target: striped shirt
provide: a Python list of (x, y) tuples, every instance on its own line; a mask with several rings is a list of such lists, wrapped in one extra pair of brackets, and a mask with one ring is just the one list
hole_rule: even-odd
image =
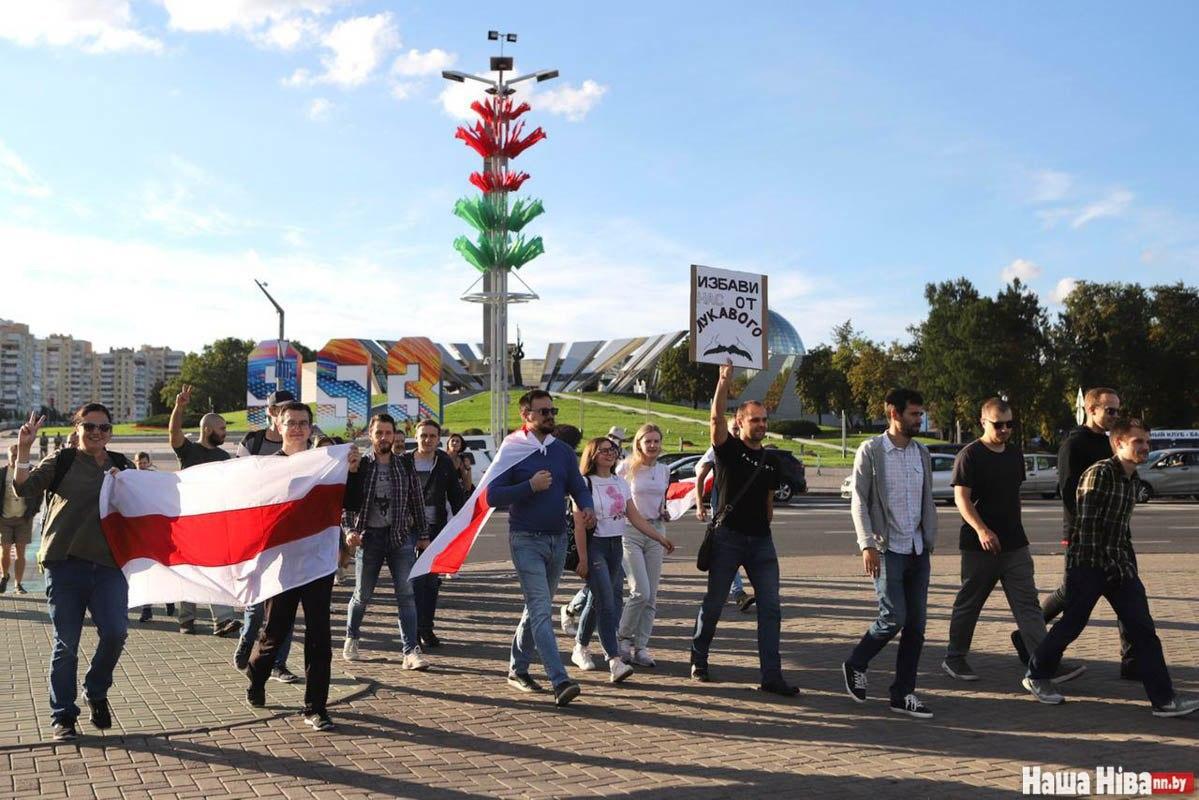
[(1131, 477), (1126, 474), (1118, 457), (1113, 457), (1096, 463), (1085, 470), (1080, 478), (1076, 495), (1077, 509), (1070, 532), (1070, 538), (1066, 557), (1067, 567), (1085, 566), (1098, 567), (1110, 573), (1130, 578), (1138, 574), (1131, 539), (1130, 519), (1135, 502), (1134, 487)]
[(886, 503), (895, 522), (887, 533), (888, 551), (904, 554), (921, 554), (923, 550), (922, 522), (924, 467), (918, 446), (911, 442), (906, 447), (898, 448), (888, 435), (883, 435), (886, 494)]

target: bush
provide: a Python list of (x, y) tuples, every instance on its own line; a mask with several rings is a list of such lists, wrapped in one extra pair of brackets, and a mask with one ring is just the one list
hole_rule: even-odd
[(821, 430), (817, 424), (808, 420), (774, 420), (769, 423), (768, 429), (772, 432), (786, 436), (799, 437), (811, 437), (819, 434)]
[[(150, 416), (137, 422), (137, 425), (145, 427), (152, 427), (167, 428), (169, 425), (169, 413), (163, 413)], [(203, 414), (199, 413), (185, 413), (183, 420), (183, 428), (195, 428), (199, 426)]]

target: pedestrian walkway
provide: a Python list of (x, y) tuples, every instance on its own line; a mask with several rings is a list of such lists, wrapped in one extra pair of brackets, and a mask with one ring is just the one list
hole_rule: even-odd
[[(267, 686), (272, 708), (261, 714), (242, 705), (245, 681), (228, 663), (233, 642), (209, 636), (182, 637), (165, 621), (131, 627), (129, 650), (117, 670), (112, 706), (120, 728), (100, 737), (83, 721), (77, 744), (44, 744), (45, 678), (49, 647), (43, 597), (0, 597), (0, 634), (4, 643), (0, 699), (12, 723), (0, 727), (0, 797), (332, 797), (507, 798), (619, 795), (641, 798), (1000, 798), (1020, 794), (1022, 766), (1091, 770), (1103, 764), (1138, 771), (1195, 771), (1199, 720), (1152, 718), (1140, 686), (1117, 679), (1118, 641), (1110, 609), (1103, 603), (1070, 656), (1090, 666), (1086, 675), (1066, 687), (1069, 702), (1057, 708), (1034, 703), (1019, 685), (1022, 672), (1007, 638), (1013, 627), (1001, 592), (994, 593), (980, 620), (972, 662), (982, 681), (958, 684), (939, 671), (956, 583), (957, 558), (935, 556), (928, 640), (921, 665), (920, 694), (937, 715), (929, 722), (889, 714), (886, 698), (895, 645), (875, 660), (867, 705), (851, 703), (842, 688), (838, 665), (865, 628), (876, 605), (854, 555), (783, 560), (783, 667), (804, 693), (790, 701), (765, 696), (753, 689), (757, 679), (753, 618), (728, 605), (712, 649), (711, 670), (718, 683), (697, 685), (687, 678), (687, 644), (704, 580), (685, 554), (667, 564), (653, 649), (659, 665), (614, 688), (603, 673), (572, 673), (584, 686), (578, 702), (556, 709), (550, 696), (515, 693), (504, 681), (509, 640), (519, 612), (519, 591), (507, 564), (476, 564), (443, 587), (439, 631), (446, 645), (430, 653), (434, 668), (426, 673), (404, 672), (389, 602), (375, 602), (362, 632), (362, 662), (334, 661), (333, 734), (312, 732), (294, 715), (303, 687)], [(1199, 627), (1192, 564), (1175, 556), (1149, 555), (1140, 560), (1177, 689), (1199, 693)], [(1060, 557), (1037, 557), (1041, 587), (1051, 590), (1061, 571)], [(337, 588), (334, 644), (339, 644), (348, 590)], [(564, 579), (559, 602), (578, 588), (577, 578)]]

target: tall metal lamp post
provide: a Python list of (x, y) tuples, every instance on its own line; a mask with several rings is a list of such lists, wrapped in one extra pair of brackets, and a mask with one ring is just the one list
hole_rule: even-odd
[[(544, 251), (541, 236), (526, 240), (520, 233), (526, 224), (545, 211), (539, 200), (518, 200), (510, 206), (508, 195), (518, 190), (529, 174), (509, 172), (507, 163), (546, 136), (540, 127), (525, 136), (518, 118), (530, 109), (526, 102), (516, 106), (510, 98), (515, 84), (529, 80), (544, 81), (558, 77), (558, 70), (541, 70), (506, 80), (505, 74), (513, 71), (513, 57), (503, 55), (503, 43), (516, 43), (518, 34), (488, 31), (488, 40), (500, 42), (500, 55), (490, 57), (490, 71), (497, 74), (496, 80), (458, 71), (442, 71), (443, 78), (460, 83), (470, 80), (485, 83), (489, 98), (471, 106), (481, 119), (470, 127), (459, 127), (455, 135), (483, 157), (483, 170), (472, 174), (469, 181), (483, 192), (482, 198), (463, 198), (456, 203), (454, 212), (479, 232), (474, 242), (463, 235), (455, 240), (454, 246), (482, 275), (461, 299), (484, 305), (484, 342), (490, 370), (491, 428), (494, 446), (498, 449), (505, 435), (508, 407), (509, 370), (507, 346), (507, 308), (510, 303), (520, 303), (538, 299), (536, 294), (517, 277), (525, 291), (509, 291), (509, 275)], [(473, 291), (481, 281), (481, 291)]]
[(286, 352), (287, 348), (284, 331), (284, 310), (267, 290), (267, 283), (254, 279), (254, 282), (275, 308), (278, 314), (279, 326), (275, 375), (276, 389), (282, 389), (285, 384), (285, 373), (287, 366)]

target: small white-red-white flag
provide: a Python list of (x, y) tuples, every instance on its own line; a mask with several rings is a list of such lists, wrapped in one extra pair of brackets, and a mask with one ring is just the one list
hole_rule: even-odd
[(242, 606), (253, 604), (336, 571), (341, 514), (348, 469), (349, 445), (338, 445), (288, 456), (250, 457), (210, 463), (175, 472), (128, 470), (106, 477), (100, 496), (101, 524), (114, 558), (128, 579), (128, 607), (179, 601)]
[[(678, 520), (689, 510), (695, 506), (695, 492), (696, 478), (692, 477), (672, 483), (668, 486), (666, 494), (666, 504), (669, 520)], [(705, 493), (710, 492), (713, 480), (713, 472), (709, 473), (705, 480)]]

